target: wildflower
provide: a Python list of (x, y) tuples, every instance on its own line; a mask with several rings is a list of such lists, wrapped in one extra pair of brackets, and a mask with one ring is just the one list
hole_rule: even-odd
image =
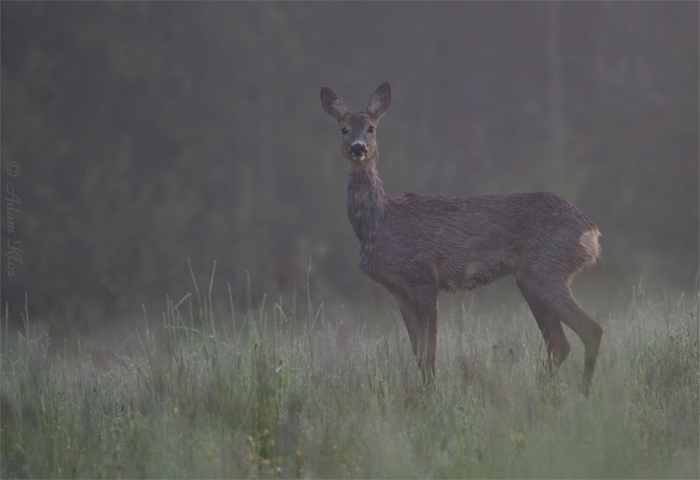
[(261, 436), (264, 437), (266, 437), (268, 434), (269, 436), (270, 430), (267, 428), (265, 428), (262, 432)]
[(178, 407), (177, 406), (173, 406), (173, 410), (172, 408), (173, 414), (179, 414), (180, 411)]
[(263, 460), (263, 464), (266, 466), (269, 466), (271, 463), (270, 459), (267, 459), (267, 458)]
[(525, 437), (524, 433), (520, 432), (515, 436), (514, 440), (516, 442), (515, 446), (515, 450), (517, 454), (521, 454), (524, 452), (526, 444), (525, 443)]
[(121, 445), (117, 444), (114, 449), (114, 450), (116, 453), (120, 453), (122, 450), (122, 449)]
[(276, 440), (274, 438), (270, 438), (269, 443), (270, 446), (273, 447), (276, 445)]
[(247, 459), (249, 463), (253, 463), (255, 460), (255, 456), (253, 454), (249, 454), (247, 457)]
[(276, 463), (281, 463), (283, 461), (283, 457), (281, 455), (277, 455), (275, 459)]
[(298, 449), (295, 452), (295, 456), (300, 457), (302, 456), (302, 450)]

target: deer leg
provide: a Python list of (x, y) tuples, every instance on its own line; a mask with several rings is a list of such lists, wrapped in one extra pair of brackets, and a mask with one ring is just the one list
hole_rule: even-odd
[(522, 278), (517, 278), (517, 284), (536, 320), (545, 341), (548, 356), (547, 361), (548, 370), (552, 376), (570, 353), (571, 348), (562, 328), (559, 318), (559, 313), (555, 305), (556, 299), (552, 297), (549, 288), (542, 283)]
[(424, 341), (419, 350), (421, 356), (424, 360), (426, 366), (422, 369), (429, 390), (433, 389), (436, 369), (437, 329), (437, 292), (434, 288), (430, 287), (415, 292), (416, 301), (418, 306), (419, 324), (423, 334)]
[(413, 352), (416, 357), (423, 377), (429, 389), (432, 389), (435, 375), (437, 325), (437, 308), (436, 303), (437, 293), (433, 290), (426, 289), (410, 292), (392, 292), (398, 304), (407, 328)]
[(575, 300), (569, 287), (565, 282), (538, 282), (531, 279), (518, 278), (517, 282), (541, 329), (547, 345), (550, 360), (555, 368), (561, 364), (571, 349), (566, 339), (561, 326), (561, 322), (573, 330), (581, 340), (584, 345), (584, 353), (585, 359), (583, 376), (581, 386), (581, 393), (588, 397), (602, 335), (602, 327), (584, 312)]
[(581, 392), (584, 396), (588, 396), (591, 383), (595, 368), (596, 361), (603, 332), (602, 327), (585, 312), (576, 301), (568, 285), (565, 284), (560, 286), (557, 295), (562, 313), (561, 321), (575, 332), (584, 345), (584, 356), (585, 360), (581, 388)]

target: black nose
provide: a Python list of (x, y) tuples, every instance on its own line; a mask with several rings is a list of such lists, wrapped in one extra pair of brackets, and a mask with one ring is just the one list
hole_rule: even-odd
[(352, 156), (361, 156), (366, 154), (367, 150), (365, 144), (361, 143), (358, 142), (351, 145), (349, 151)]

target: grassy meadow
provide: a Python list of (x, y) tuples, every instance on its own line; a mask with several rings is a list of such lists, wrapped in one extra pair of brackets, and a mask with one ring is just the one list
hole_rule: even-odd
[(155, 318), (148, 308), (125, 326), (105, 326), (104, 331), (69, 341), (50, 338), (29, 322), (22, 332), (13, 331), (2, 321), (1, 437), (0, 477), (5, 478), (508, 478), (699, 478), (699, 410), (698, 297), (650, 298), (637, 289), (630, 303), (611, 314), (594, 311), (606, 331), (589, 399), (578, 394), (584, 351), (577, 337), (567, 329), (572, 352), (554, 380), (544, 376), (544, 345), (527, 306), (481, 313), (468, 304), (440, 305), (437, 386), (431, 396), (425, 393), (397, 308), (380, 309), (366, 318), (349, 318), (320, 304), (291, 305), (269, 298), (250, 309), (212, 308), (218, 302), (204, 291), (166, 302)]

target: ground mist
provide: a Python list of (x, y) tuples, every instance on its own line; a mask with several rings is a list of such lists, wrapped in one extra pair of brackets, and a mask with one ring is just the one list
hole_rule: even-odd
[(169, 300), (156, 319), (147, 310), (129, 324), (127, 336), (109, 331), (101, 336), (78, 338), (71, 347), (38, 331), (29, 319), (23, 332), (11, 332), (3, 320), (0, 410), (0, 476), (23, 478), (452, 478), (700, 478), (698, 462), (699, 412), (698, 297), (648, 298), (638, 288), (629, 303), (607, 317), (597, 314), (605, 332), (590, 398), (578, 394), (584, 352), (576, 336), (566, 329), (573, 351), (554, 380), (544, 374), (545, 351), (537, 326), (525, 305), (488, 314), (476, 312), (467, 304), (454, 303), (440, 310), (437, 385), (433, 394), (425, 394), (404, 327), (395, 309), (382, 309), (361, 319), (341, 318), (320, 304), (287, 305), (269, 298), (243, 310), (211, 308), (211, 298), (198, 290), (176, 302)]

